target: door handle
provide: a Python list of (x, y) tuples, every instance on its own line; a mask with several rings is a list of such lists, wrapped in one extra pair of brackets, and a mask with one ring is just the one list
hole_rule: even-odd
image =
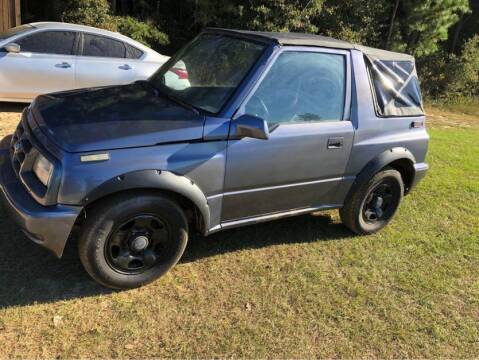
[(120, 66), (119, 65), (119, 69), (125, 70), (129, 70), (133, 68), (129, 65), (127, 64), (125, 64)]
[(71, 66), (70, 64), (66, 62), (63, 62), (59, 64), (54, 65), (56, 66), (54, 67), (61, 68), (70, 68)]
[(328, 139), (327, 146), (328, 149), (339, 149), (343, 147), (344, 138), (342, 137), (333, 137)]

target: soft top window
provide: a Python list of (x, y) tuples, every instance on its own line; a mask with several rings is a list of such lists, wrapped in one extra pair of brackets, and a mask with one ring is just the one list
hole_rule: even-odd
[(399, 61), (391, 60), (382, 60), (371, 56), (367, 56), (373, 86), (376, 100), (376, 109), (379, 115), (384, 117), (405, 116), (418, 116), (424, 114), (419, 86), (415, 66), (413, 61), (403, 60)]

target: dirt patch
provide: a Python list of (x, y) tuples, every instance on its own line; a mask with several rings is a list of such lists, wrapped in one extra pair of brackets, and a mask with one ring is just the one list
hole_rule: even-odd
[(21, 113), (23, 109), (26, 105), (24, 104), (16, 104), (0, 103), (0, 139), (7, 135), (12, 133), (16, 127), (20, 119)]
[(426, 112), (427, 126), (438, 128), (468, 128), (479, 127), (479, 116), (477, 116), (458, 111), (451, 111), (437, 107), (430, 106), (426, 106)]

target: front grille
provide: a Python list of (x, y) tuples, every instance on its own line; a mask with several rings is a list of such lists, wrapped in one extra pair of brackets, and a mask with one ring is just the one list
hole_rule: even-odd
[(32, 144), (28, 138), (23, 122), (24, 120), (22, 116), (22, 120), (18, 126), (12, 138), (10, 152), (12, 164), (13, 168), (18, 176), (20, 172), (22, 166), (27, 156), (33, 148)]
[[(34, 199), (40, 204), (44, 206), (54, 205), (56, 202), (58, 191), (58, 182), (54, 182), (51, 186), (47, 187), (42, 184), (33, 171), (34, 164), (41, 150), (43, 155), (51, 161), (55, 163), (54, 159), (42, 146), (34, 135), (34, 130), (31, 126), (35, 126), (32, 116), (34, 115), (27, 109), (25, 109), (20, 122), (12, 138), (10, 146), (10, 153), (12, 168), (23, 185)], [(57, 163), (55, 171), (57, 171), (60, 167)]]

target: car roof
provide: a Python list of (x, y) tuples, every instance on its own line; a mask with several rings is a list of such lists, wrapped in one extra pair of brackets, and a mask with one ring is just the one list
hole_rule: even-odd
[(106, 36), (134, 44), (144, 50), (153, 51), (153, 50), (130, 38), (119, 33), (93, 27), (82, 25), (68, 23), (58, 22), (38, 22), (27, 24), (33, 27), (39, 29), (57, 29), (87, 32)]
[(371, 57), (383, 60), (405, 60), (412, 61), (414, 60), (413, 56), (407, 54), (395, 52), (374, 48), (364, 46), (337, 39), (330, 37), (312, 34), (292, 32), (267, 32), (240, 30), (217, 28), (207, 28), (206, 32), (229, 33), (241, 36), (265, 41), (264, 40), (272, 42), (282, 46), (304, 46), (323, 47), (341, 49), (356, 49)]

